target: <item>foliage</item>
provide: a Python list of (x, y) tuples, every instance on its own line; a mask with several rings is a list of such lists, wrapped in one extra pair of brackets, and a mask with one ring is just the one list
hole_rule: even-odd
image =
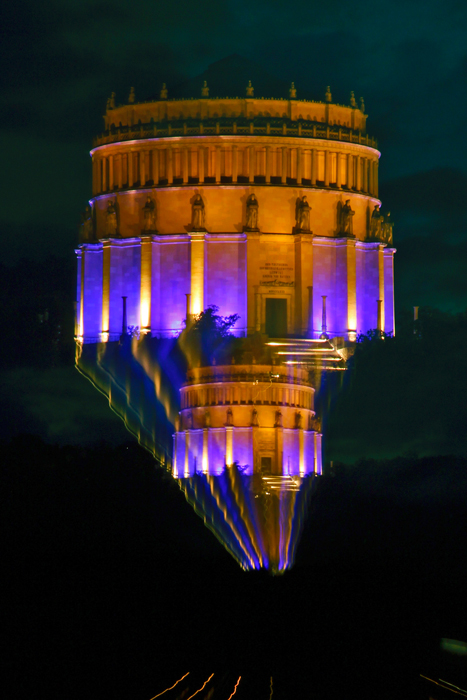
[(230, 332), (239, 318), (239, 314), (233, 314), (225, 317), (218, 315), (218, 306), (210, 305), (203, 312), (194, 316), (192, 324), (187, 328), (184, 334), (184, 341), (187, 345), (191, 363), (206, 365), (214, 364), (212, 362), (221, 363), (230, 362), (240, 341)]

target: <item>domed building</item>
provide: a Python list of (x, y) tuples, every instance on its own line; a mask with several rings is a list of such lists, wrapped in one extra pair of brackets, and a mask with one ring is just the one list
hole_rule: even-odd
[(267, 367), (250, 364), (192, 369), (181, 392), (180, 421), (175, 437), (173, 475), (189, 477), (199, 470), (215, 473), (234, 462), (278, 475), (301, 475), (321, 472), (321, 437), (313, 406), (314, 389), (302, 360), (319, 352), (338, 361), (337, 349), (356, 340), (357, 333), (373, 329), (394, 332), (394, 309), (392, 221), (381, 213), (378, 192), (379, 152), (374, 139), (367, 134), (364, 104), (351, 95), (349, 105), (334, 104), (329, 87), (322, 102), (300, 100), (292, 83), (287, 99), (257, 97), (250, 81), (242, 97), (211, 99), (206, 81), (197, 99), (170, 99), (165, 85), (156, 101), (136, 103), (133, 90), (126, 104), (116, 105), (114, 94), (107, 102), (104, 131), (95, 141), (92, 151), (93, 195), (82, 221), (78, 261), (77, 339), (80, 344), (115, 342), (128, 327), (154, 338), (169, 338), (180, 334), (193, 317), (214, 304), (222, 316), (239, 315), (233, 333), (243, 337), (259, 334), (276, 349), (276, 365)]

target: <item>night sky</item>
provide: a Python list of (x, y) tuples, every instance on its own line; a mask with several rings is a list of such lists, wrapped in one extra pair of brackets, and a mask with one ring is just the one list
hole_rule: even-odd
[[(11, 699), (46, 693), (48, 697), (150, 698), (188, 670), (209, 674), (214, 666), (248, 671), (258, 690), (237, 697), (268, 698), (270, 674), (277, 680), (273, 699), (357, 697), (388, 698), (414, 697), (420, 673), (430, 668), (441, 636), (467, 640), (465, 613), (465, 522), (467, 438), (465, 428), (467, 316), (449, 317), (467, 309), (467, 171), (464, 133), (467, 125), (467, 3), (463, 0), (369, 0), (289, 3), (276, 0), (200, 1), (20, 0), (3, 4), (0, 14), (2, 64), (0, 98), (1, 193), (0, 230), (3, 252), (1, 274), (0, 416), (1, 482), (6, 494), (2, 515), (6, 536), (8, 665), (15, 684)], [(133, 441), (106, 401), (73, 367), (72, 316), (74, 257), (80, 213), (91, 195), (91, 139), (102, 130), (106, 102), (112, 91), (122, 103), (134, 85), (137, 101), (155, 98), (165, 81), (172, 96), (197, 96), (205, 78), (212, 94), (235, 94), (251, 77), (257, 96), (285, 96), (292, 80), (299, 98), (322, 100), (329, 84), (335, 102), (348, 104), (351, 90), (365, 99), (368, 133), (377, 138), (380, 151), (380, 198), (394, 220), (397, 323), (401, 329), (396, 343), (366, 348), (341, 400), (337, 400), (326, 457), (352, 463), (362, 457), (401, 457), (394, 462), (367, 462), (356, 469), (336, 463), (333, 477), (325, 475), (313, 501), (295, 569), (281, 579), (244, 574), (184, 501), (176, 486)], [(415, 335), (407, 320), (411, 306), (430, 307)], [(228, 677), (219, 698), (227, 700), (236, 677)], [(301, 673), (306, 680), (294, 696), (287, 693)], [(50, 325), (38, 321), (46, 306), (50, 311)], [(14, 438), (24, 432), (41, 438)]]
[[(156, 97), (164, 80), (171, 94), (198, 94), (204, 72), (212, 89), (212, 74), (222, 75), (226, 93), (239, 76), (251, 74), (259, 96), (262, 86), (276, 86), (275, 92), (285, 97), (288, 84), (293, 80), (300, 95), (321, 100), (329, 83), (335, 101), (348, 104), (351, 89), (365, 100), (369, 133), (377, 138), (381, 152), (380, 175), (382, 207), (393, 214), (395, 225), (397, 306), (429, 305), (456, 312), (466, 308), (465, 262), (467, 257), (467, 214), (462, 204), (467, 185), (463, 132), (467, 121), (467, 5), (461, 0), (396, 1), (390, 2), (336, 0), (332, 3), (255, 1), (191, 2), (164, 3), (141, 0), (136, 8), (128, 1), (62, 0), (39, 3), (23, 0), (3, 8), (1, 50), (3, 57), (0, 140), (3, 156), (0, 231), (12, 255), (72, 254), (80, 214), (91, 192), (91, 139), (102, 130), (106, 100), (114, 90), (118, 100), (125, 101), (132, 85), (138, 101)], [(240, 64), (226, 60), (236, 54), (241, 57)], [(273, 80), (260, 80), (266, 71)]]

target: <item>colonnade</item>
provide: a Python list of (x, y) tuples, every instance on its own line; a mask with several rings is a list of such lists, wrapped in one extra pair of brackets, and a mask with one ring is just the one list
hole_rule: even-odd
[(246, 143), (218, 145), (187, 145), (171, 144), (152, 148), (141, 146), (110, 152), (108, 147), (97, 148), (93, 153), (93, 194), (97, 195), (119, 189), (129, 189), (140, 186), (185, 185), (199, 183), (224, 184), (234, 183), (288, 184), (342, 188), (378, 197), (378, 151), (358, 145), (345, 152), (327, 148), (323, 141), (322, 147), (310, 148), (306, 145), (271, 145), (259, 146), (255, 145)]

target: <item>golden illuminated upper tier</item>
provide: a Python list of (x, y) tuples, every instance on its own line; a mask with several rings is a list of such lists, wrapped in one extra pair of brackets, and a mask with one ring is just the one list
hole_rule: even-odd
[(145, 138), (211, 134), (237, 134), (305, 136), (315, 138), (327, 138), (355, 143), (363, 143), (376, 147), (376, 141), (366, 136), (366, 116), (360, 109), (336, 104), (299, 100), (240, 98), (210, 99), (203, 98), (184, 100), (163, 100), (108, 108), (104, 117), (105, 132), (95, 139), (94, 146), (120, 141)]
[[(166, 234), (185, 233), (193, 228), (192, 209), (194, 199), (200, 195), (204, 208), (204, 228), (211, 233), (229, 233), (242, 231), (246, 224), (246, 201), (254, 194), (260, 207), (256, 226), (262, 233), (291, 233), (296, 227), (297, 201), (307, 196), (311, 208), (309, 229), (316, 235), (335, 236), (340, 234), (339, 214), (346, 201), (355, 215), (352, 225), (354, 235), (361, 240), (367, 239), (371, 213), (378, 204), (378, 165), (380, 154), (373, 139), (365, 135), (366, 115), (358, 108), (327, 103), (273, 99), (206, 99), (164, 100), (108, 108), (105, 116), (106, 132), (98, 138), (91, 153), (93, 162), (93, 224), (96, 238), (101, 239), (116, 234), (123, 237), (139, 236), (144, 229)], [(143, 223), (146, 202), (153, 207), (153, 224)]]

